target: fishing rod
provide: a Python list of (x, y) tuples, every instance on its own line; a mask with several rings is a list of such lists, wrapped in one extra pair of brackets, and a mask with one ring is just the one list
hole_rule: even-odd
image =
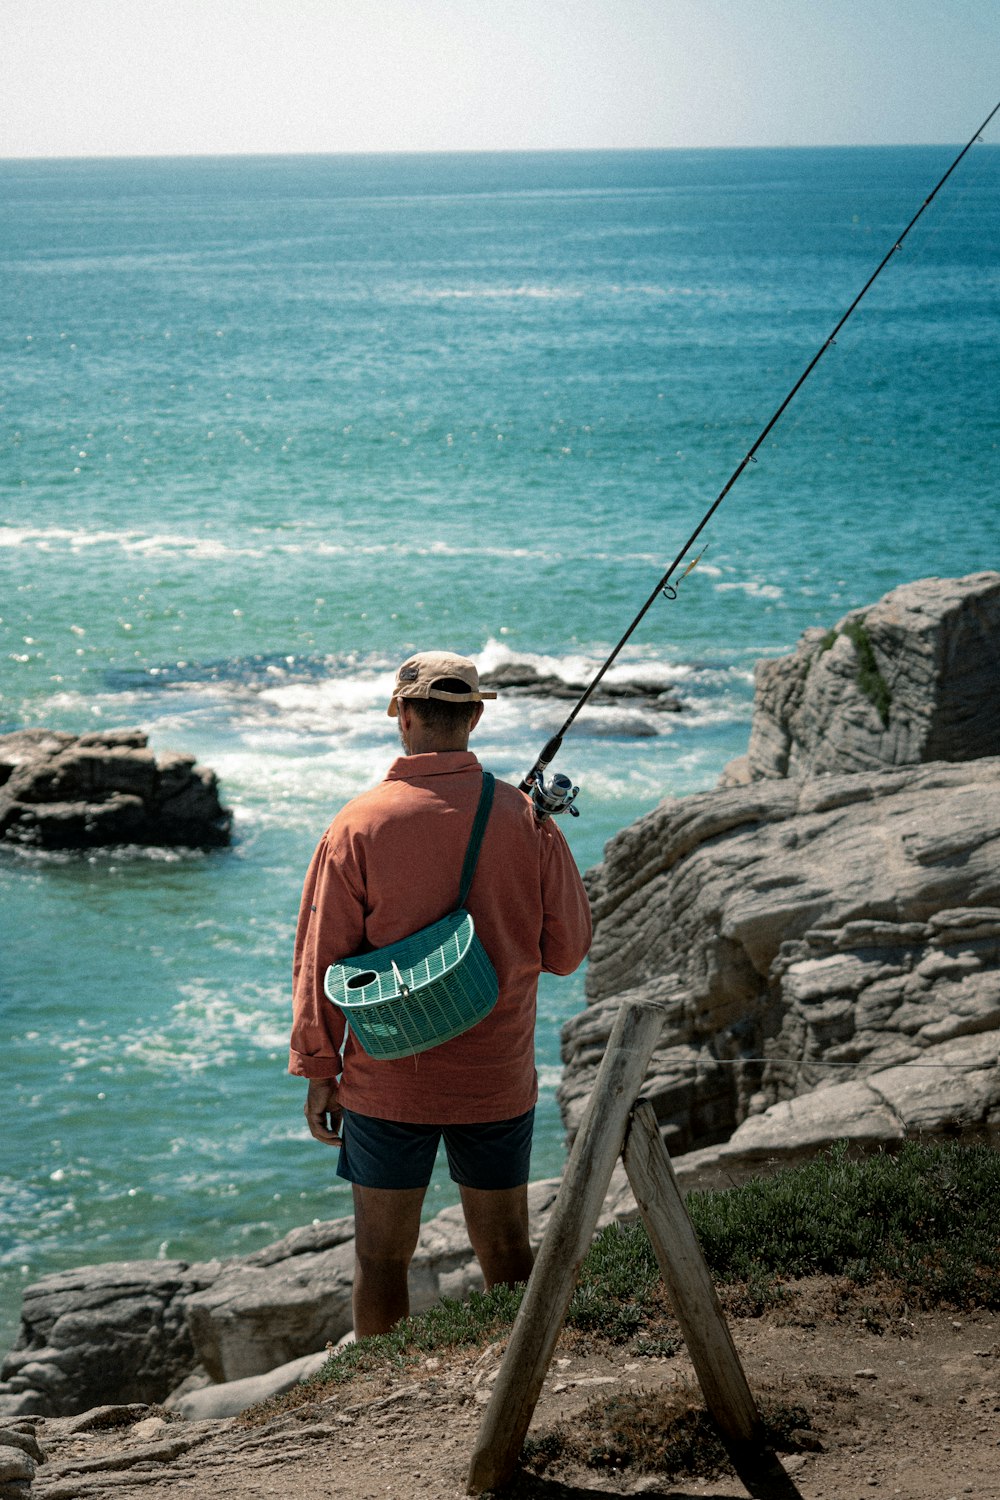
[(902, 246), (910, 232), (971, 148), (977, 142), (1000, 109), (999, 101), (953, 161), (883, 258), (827, 338), (799, 376), (726, 482), (628, 627), (587, 686), (556, 734), (550, 738), (519, 785), (520, 790), (531, 795), (538, 821), (566, 811), (579, 816), (574, 803), (579, 791), (566, 776), (555, 772), (547, 785), (543, 774), (559, 751), (565, 735), (638, 626), (661, 594), (669, 600), (677, 598), (677, 586), (697, 564), (702, 552), (690, 563), (674, 585), (671, 580), (683, 561), (745, 469), (756, 460), (757, 452), (886, 266)]

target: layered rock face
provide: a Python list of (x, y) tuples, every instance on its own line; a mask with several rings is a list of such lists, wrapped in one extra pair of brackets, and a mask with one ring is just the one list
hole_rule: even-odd
[[(596, 925), (588, 981), (588, 1008), (564, 1027), (560, 1100), (571, 1134), (578, 1121), (618, 1008), (628, 998), (655, 998), (668, 1003), (668, 1021), (643, 1093), (653, 1100), (673, 1152), (686, 1152), (727, 1138), (748, 1117), (784, 1100), (905, 1062), (944, 1064), (944, 1044), (964, 1035), (990, 1031), (995, 1057), (1000, 1011), (1000, 758), (966, 764), (797, 782), (766, 782), (667, 802), (608, 844), (607, 861), (588, 877)], [(1000, 1076), (989, 1099), (962, 1112), (943, 1102), (936, 1128), (1000, 1128)], [(940, 1076), (921, 1073), (924, 1082), (948, 1091), (944, 1068)], [(830, 1140), (842, 1133), (831, 1121)]]
[(939, 760), (964, 761), (1000, 754), (1000, 572), (984, 572), (955, 580), (929, 579), (899, 587), (870, 608), (850, 612), (830, 630), (807, 630), (793, 655), (757, 664), (754, 720), (744, 771), (752, 779), (870, 770)]
[(128, 844), (201, 847), (225, 846), (230, 840), (231, 813), (221, 805), (215, 773), (197, 766), (193, 756), (171, 751), (157, 758), (148, 747), (148, 738), (140, 729), (94, 732), (78, 736), (49, 730), (26, 730), (0, 737), (0, 841), (47, 849), (67, 849)]
[[(910, 1134), (954, 1133), (983, 1139), (1000, 1135), (1000, 733), (1000, 573), (909, 585), (843, 620), (834, 632), (809, 631), (792, 657), (760, 667), (749, 766), (731, 769), (721, 789), (665, 803), (608, 843), (605, 862), (587, 876), (596, 919), (585, 1010), (564, 1028), (560, 1100), (570, 1135), (575, 1130), (619, 1006), (630, 997), (660, 999), (669, 1017), (643, 1092), (653, 1100), (682, 1182), (705, 1185), (738, 1180), (765, 1160), (789, 1162), (841, 1137), (869, 1147)], [(858, 667), (861, 656), (883, 681)]]

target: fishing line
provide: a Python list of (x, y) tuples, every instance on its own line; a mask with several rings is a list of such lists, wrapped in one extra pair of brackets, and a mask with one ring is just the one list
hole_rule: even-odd
[(567, 777), (556, 774), (546, 787), (543, 774), (558, 752), (565, 735), (613, 663), (659, 596), (676, 599), (678, 586), (698, 562), (705, 549), (690, 563), (674, 584), (670, 581), (732, 488), (748, 466), (756, 461), (756, 454), (828, 349), (834, 345), (839, 334), (888, 263), (901, 248), (910, 232), (942, 188), (1000, 110), (999, 101), (955, 158), (890, 248), (762, 429), (617, 643), (587, 686), (555, 735), (550, 738), (519, 785), (521, 791), (531, 794), (538, 820), (566, 811), (578, 815), (574, 803), (578, 790)]

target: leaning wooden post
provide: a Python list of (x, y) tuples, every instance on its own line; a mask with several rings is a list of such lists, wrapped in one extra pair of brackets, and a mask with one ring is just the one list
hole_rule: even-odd
[(654, 1110), (648, 1101), (640, 1101), (635, 1107), (623, 1150), (624, 1165), (709, 1411), (722, 1436), (737, 1473), (751, 1495), (762, 1500), (779, 1500), (800, 1494), (773, 1453), (767, 1449), (760, 1417), (736, 1350), (702, 1250), (684, 1202), (671, 1161), (660, 1135)]
[(666, 1007), (639, 1002), (623, 1006), (617, 1017), (561, 1185), (481, 1426), (469, 1469), (468, 1492), (475, 1495), (505, 1483), (513, 1474), (576, 1282), (580, 1266), (589, 1247), (616, 1162), (624, 1143), (630, 1110), (642, 1082), (665, 1019)]

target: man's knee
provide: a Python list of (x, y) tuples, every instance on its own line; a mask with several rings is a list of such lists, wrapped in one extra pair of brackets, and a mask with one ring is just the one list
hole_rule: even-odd
[(516, 1222), (505, 1224), (476, 1225), (474, 1229), (470, 1227), (470, 1240), (477, 1252), (481, 1251), (497, 1257), (503, 1257), (521, 1254), (530, 1247), (527, 1226)]
[(355, 1245), (355, 1267), (367, 1278), (381, 1281), (406, 1277), (414, 1253), (387, 1253)]

